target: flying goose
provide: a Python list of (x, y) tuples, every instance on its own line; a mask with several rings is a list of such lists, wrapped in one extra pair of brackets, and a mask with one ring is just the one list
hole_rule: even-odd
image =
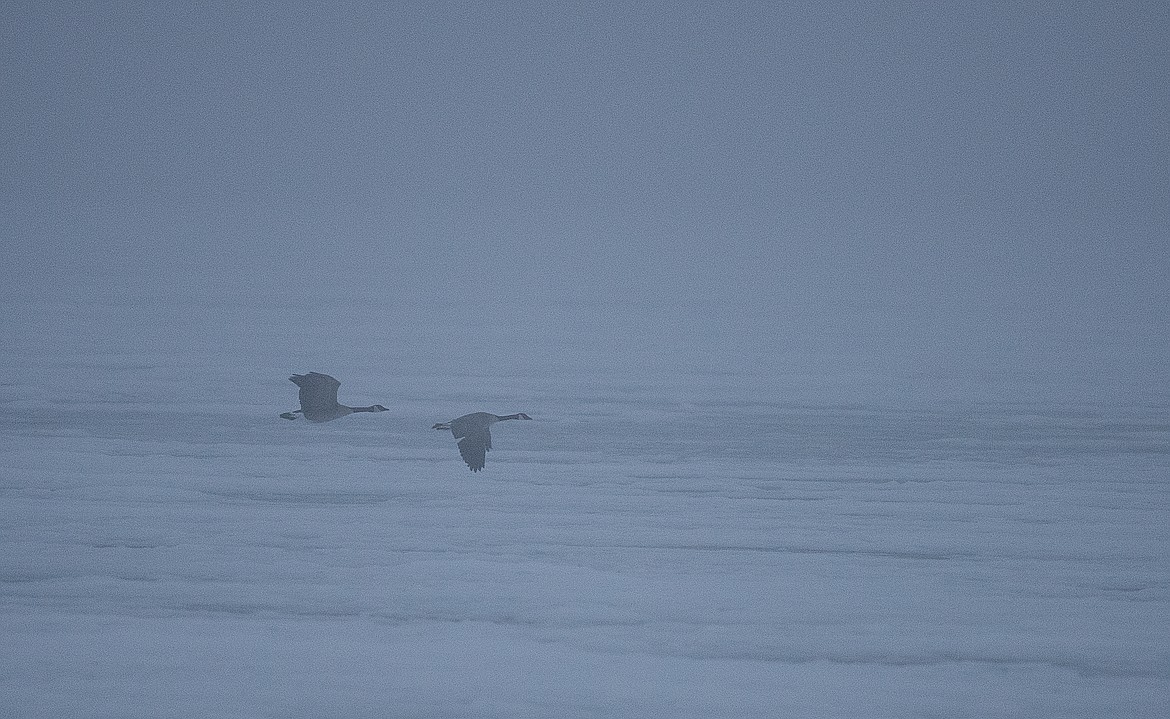
[(456, 439), (461, 456), (473, 473), (485, 468), (486, 452), (492, 448), (490, 432), (490, 426), (498, 421), (511, 420), (531, 420), (529, 416), (523, 413), (501, 416), (485, 412), (476, 412), (459, 417), (449, 422), (437, 423), (432, 428), (436, 430), (450, 430)]
[(311, 422), (321, 423), (343, 417), (355, 412), (378, 412), (387, 411), (387, 408), (377, 404), (365, 407), (351, 407), (337, 403), (337, 393), (340, 381), (331, 376), (316, 372), (311, 372), (304, 375), (293, 375), (289, 379), (299, 387), (300, 408), (290, 412), (282, 413), (279, 417), (294, 421), (298, 412)]

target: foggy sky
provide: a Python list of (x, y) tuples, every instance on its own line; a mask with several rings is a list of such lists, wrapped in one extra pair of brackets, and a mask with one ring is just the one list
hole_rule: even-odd
[(5, 3), (0, 41), (3, 155), (0, 297), (94, 301), (175, 298), (299, 299), (341, 296), (435, 308), (434, 323), (453, 307), (517, 318), (603, 315), (636, 330), (673, 325), (683, 341), (713, 334), (757, 347), (804, 345), (826, 351), (917, 352), (986, 357), (1085, 357), (1105, 372), (1114, 360), (1154, 367), (1168, 347), (1170, 135), (1167, 131), (1170, 13), (1164, 3), (942, 5), (934, 3), (453, 3), (89, 4)]

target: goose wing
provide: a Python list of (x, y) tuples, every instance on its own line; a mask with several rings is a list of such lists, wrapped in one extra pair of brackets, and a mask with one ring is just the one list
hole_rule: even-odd
[(340, 381), (331, 376), (314, 371), (304, 375), (293, 375), (289, 379), (299, 387), (299, 398), (302, 409), (306, 417), (310, 417), (334, 411), (338, 405), (337, 396)]
[(486, 452), (491, 449), (491, 439), (489, 430), (485, 427), (483, 429), (468, 433), (458, 440), (457, 445), (461, 456), (472, 472), (476, 472), (484, 468), (486, 461)]

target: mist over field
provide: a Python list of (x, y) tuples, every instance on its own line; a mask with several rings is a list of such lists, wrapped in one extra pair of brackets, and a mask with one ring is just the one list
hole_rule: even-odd
[[(955, 9), (907, 3), (810, 6), (649, 2), (599, 6), (504, 2), (237, 6), (11, 4), (0, 11), (0, 251), (0, 696), (15, 716), (474, 716), (1157, 717), (1170, 702), (1170, 330), (1167, 97), (1169, 11), (1159, 3)], [(312, 370), (340, 378), (340, 402), (389, 408), (318, 425), (277, 417), (299, 406), (291, 376)], [(534, 421), (497, 423), (483, 472), (468, 473), (450, 434), (430, 427), (474, 411), (529, 414)]]

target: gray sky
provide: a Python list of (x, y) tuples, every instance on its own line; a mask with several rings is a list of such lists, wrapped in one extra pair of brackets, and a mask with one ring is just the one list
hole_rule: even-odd
[(3, 297), (313, 296), (335, 294), (341, 282), (358, 297), (536, 313), (559, 307), (619, 309), (637, 326), (676, 325), (758, 344), (760, 337), (833, 351), (844, 347), (1036, 356), (1089, 344), (1151, 357), (1166, 349), (1170, 293), (1170, 135), (1168, 131), (1170, 11), (1165, 3), (689, 3), (50, 3), (4, 3), (1, 44)]

